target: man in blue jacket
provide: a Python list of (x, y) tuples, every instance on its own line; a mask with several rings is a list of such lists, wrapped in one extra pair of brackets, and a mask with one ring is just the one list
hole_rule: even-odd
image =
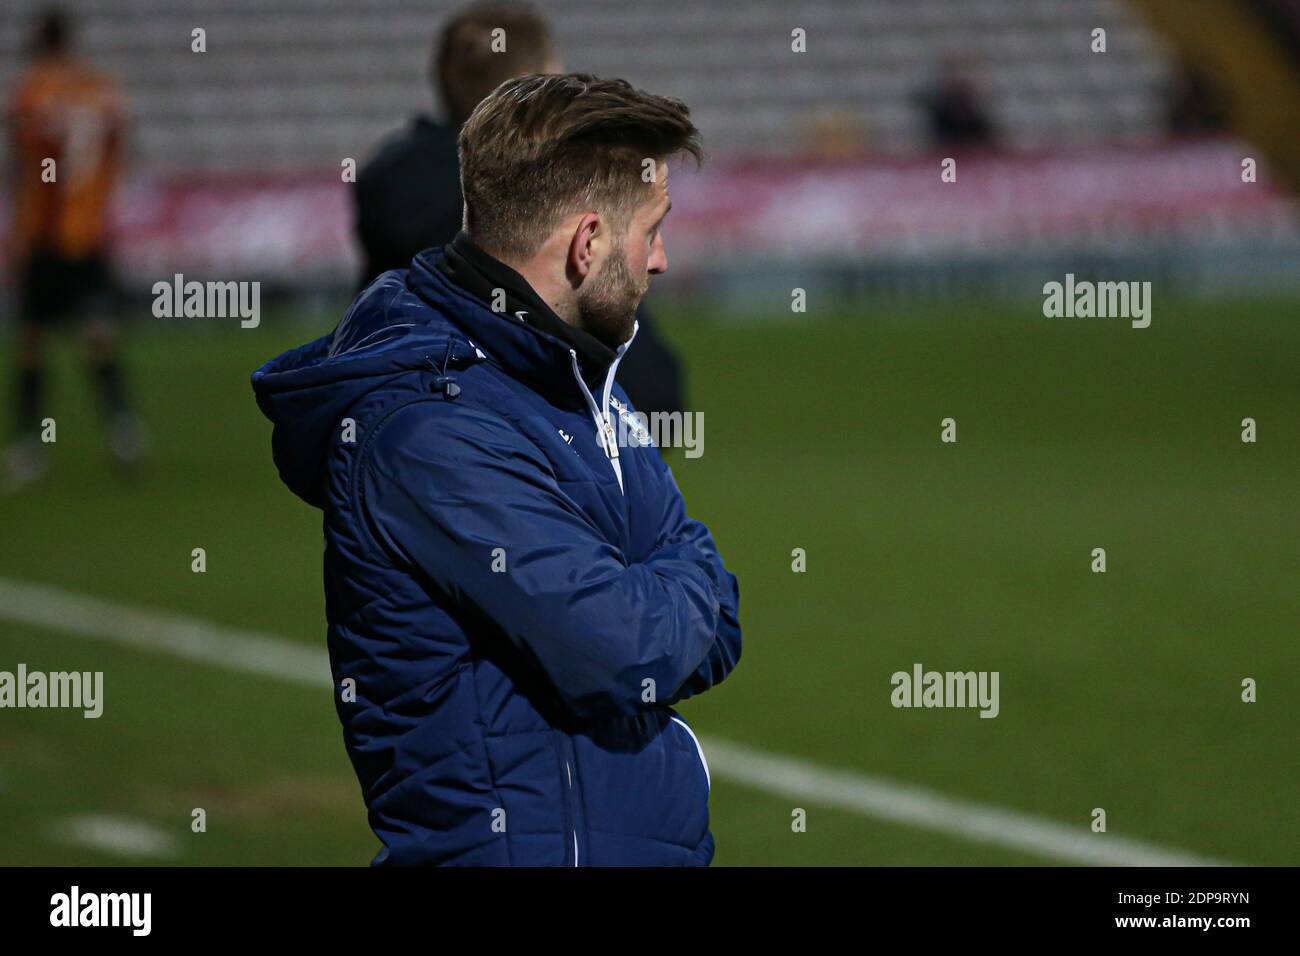
[(708, 825), (709, 768), (693, 732), (671, 706), (724, 680), (739, 658), (738, 588), (704, 526), (688, 517), (671, 473), (654, 446), (640, 443), (615, 372), (635, 336), (635, 311), (651, 277), (668, 268), (660, 227), (669, 207), (666, 160), (684, 152), (700, 157), (697, 131), (681, 101), (636, 91), (623, 81), (569, 74), (524, 76), (504, 83), (477, 107), (459, 135), (466, 228), (446, 248), (428, 250), (367, 286), (332, 334), (278, 356), (252, 375), (259, 406), (274, 423), (273, 454), (285, 484), (324, 513), (328, 645), (345, 742), (382, 848), (375, 864), (544, 865), (707, 865), (715, 849)]

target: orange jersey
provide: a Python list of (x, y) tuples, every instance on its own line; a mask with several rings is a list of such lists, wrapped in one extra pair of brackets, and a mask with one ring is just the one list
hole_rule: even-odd
[[(73, 259), (99, 253), (105, 242), (107, 212), (116, 180), (123, 119), (121, 99), (114, 84), (107, 77), (74, 60), (61, 58), (35, 63), (20, 80), (9, 107), (9, 125), (14, 155), (14, 181), (13, 251), (20, 260), (38, 246)], [(52, 174), (46, 160), (54, 160)]]

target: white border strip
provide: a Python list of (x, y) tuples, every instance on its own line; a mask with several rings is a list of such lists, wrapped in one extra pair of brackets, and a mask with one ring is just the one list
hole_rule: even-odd
[(683, 720), (677, 716), (673, 716), (669, 719), (678, 724), (686, 731), (693, 741), (706, 776), (706, 783), (711, 792), (711, 776), (707, 759), (705, 757), (703, 749), (698, 738), (688, 724)]

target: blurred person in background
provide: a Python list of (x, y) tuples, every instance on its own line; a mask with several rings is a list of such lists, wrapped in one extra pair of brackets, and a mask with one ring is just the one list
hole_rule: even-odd
[(1231, 126), (1231, 98), (1209, 67), (1189, 61), (1179, 63), (1166, 96), (1166, 123), (1170, 134), (1191, 136), (1220, 134), (1228, 131)]
[[(461, 229), (463, 209), (457, 144), (458, 134), (474, 107), (502, 82), (527, 73), (562, 73), (550, 26), (538, 11), (527, 4), (490, 2), (471, 4), (452, 16), (437, 39), (430, 75), (446, 115), (445, 125), (428, 116), (418, 116), (409, 128), (389, 139), (359, 173), (355, 189), (356, 230), (364, 255), (362, 289), (388, 269), (405, 269), (419, 252), (449, 243)], [(685, 410), (681, 362), (663, 338), (645, 308), (638, 311), (639, 329), (636, 346), (621, 365), (620, 380), (637, 408), (646, 413)], [(504, 49), (493, 50), (493, 30), (504, 30)]]
[(19, 79), (8, 105), (7, 118), (12, 157), (13, 216), (11, 250), (19, 313), (16, 353), (16, 436), (4, 456), (5, 484), (10, 491), (43, 478), (50, 466), (41, 430), (46, 411), (48, 331), (59, 321), (75, 319), (82, 327), (88, 369), (108, 428), (109, 451), (121, 466), (137, 464), (144, 451), (145, 433), (131, 406), (122, 371), (114, 321), (115, 295), (107, 238), (107, 214), (118, 178), (124, 128), (123, 99), (112, 80), (81, 60), (72, 50), (70, 21), (61, 10), (49, 9), (38, 18), (31, 43), (32, 63)]
[(971, 72), (959, 59), (950, 57), (944, 60), (937, 79), (931, 89), (922, 93), (920, 99), (927, 117), (932, 145), (936, 147), (969, 148), (974, 147), (992, 147), (996, 145), (997, 131)]

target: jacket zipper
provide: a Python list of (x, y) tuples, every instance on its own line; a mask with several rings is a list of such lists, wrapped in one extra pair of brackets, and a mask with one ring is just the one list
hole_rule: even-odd
[(619, 348), (607, 372), (602, 393), (603, 405), (598, 405), (582, 376), (576, 349), (569, 349), (574, 376), (592, 417), (599, 441), (615, 473), (622, 493), (626, 494), (615, 431), (609, 410), (615, 375), (619, 364), (634, 339), (640, 324), (635, 322), (632, 334)]
[(572, 742), (562, 730), (553, 729), (556, 752), (559, 762), (563, 764), (565, 779), (565, 790), (562, 794), (565, 816), (565, 821), (573, 851), (573, 866), (578, 867), (580, 859), (580, 850), (577, 832), (578, 810), (573, 768), (575, 761), (572, 751)]
[(579, 849), (576, 828), (576, 807), (573, 789), (572, 771), (570, 762), (566, 757), (565, 764), (566, 774), (568, 781), (570, 800), (570, 814), (572, 822), (572, 830), (571, 828), (574, 854), (574, 867), (579, 867)]
[[(621, 492), (625, 493), (622, 469), (619, 460), (618, 445), (609, 410), (615, 375), (619, 364), (638, 331), (639, 323), (634, 323), (632, 335), (619, 348), (606, 374), (603, 391), (603, 407), (598, 405), (582, 376), (576, 349), (569, 349), (574, 375), (592, 417), (600, 443), (615, 473)], [(573, 783), (572, 763), (566, 752), (564, 761), (569, 797), (569, 810), (575, 867), (580, 866), (580, 852), (577, 834), (577, 821), (576, 796)]]

